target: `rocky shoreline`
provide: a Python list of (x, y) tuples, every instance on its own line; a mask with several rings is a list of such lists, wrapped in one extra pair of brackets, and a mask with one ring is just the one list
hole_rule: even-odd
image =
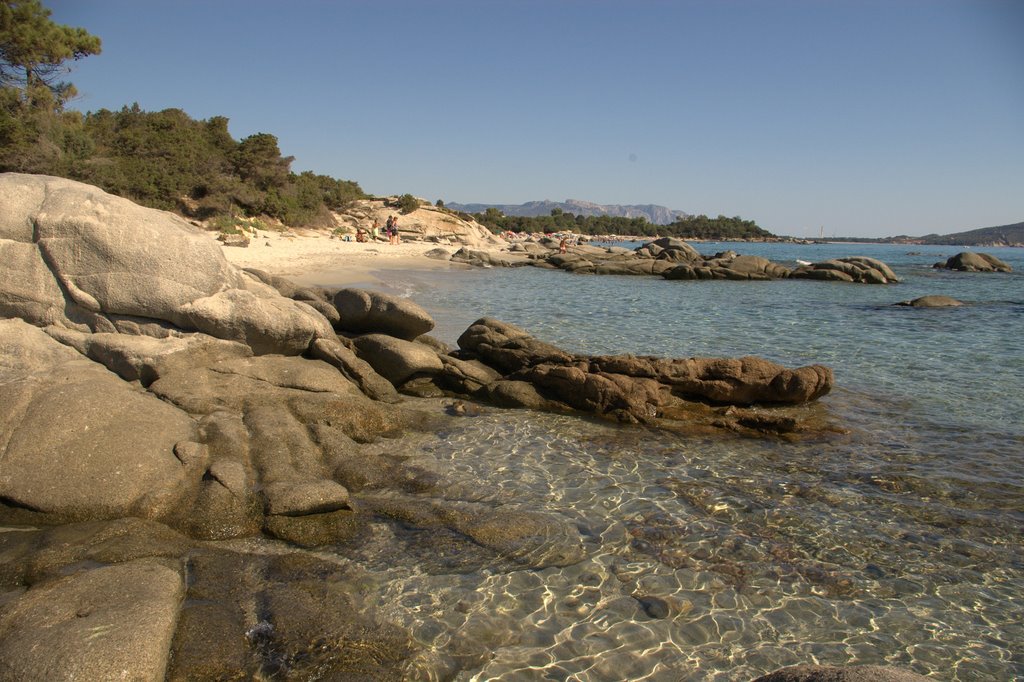
[(497, 253), (464, 247), (450, 256), (444, 251), (428, 252), (430, 256), (478, 266), (493, 267), (533, 266), (581, 274), (620, 275), (654, 275), (670, 280), (769, 280), (786, 278), (879, 284), (897, 283), (899, 279), (887, 265), (875, 259), (860, 257), (833, 259), (817, 263), (805, 263), (794, 269), (758, 256), (741, 255), (733, 251), (720, 252), (711, 256), (702, 255), (688, 243), (677, 239), (665, 237), (644, 244), (633, 250), (613, 246), (602, 247), (585, 244), (562, 248), (558, 240), (547, 238), (538, 241), (512, 245), (507, 253)]
[[(359, 551), (375, 523), (394, 524), (431, 546), (471, 546), (496, 572), (573, 565), (586, 553), (577, 527), (567, 518), (492, 500), (481, 489), (404, 452), (404, 439), (434, 432), (474, 411), (477, 401), (732, 437), (817, 438), (836, 431), (816, 402), (833, 388), (832, 371), (820, 365), (791, 369), (757, 358), (665, 358), (573, 355), (500, 321), (482, 318), (465, 331), (454, 351), (430, 336), (431, 316), (411, 302), (364, 290), (304, 287), (263, 271), (232, 266), (214, 241), (172, 214), (146, 209), (77, 182), (39, 176), (0, 174), (0, 252), (5, 263), (0, 299), (0, 523), (0, 677), (7, 679), (231, 679), (252, 678), (407, 679), (420, 650), (410, 635), (367, 603), (359, 586), (373, 576), (314, 550), (328, 545), (339, 554)], [(714, 266), (662, 253), (689, 253), (669, 245), (656, 255), (630, 258), (715, 271)], [(874, 264), (850, 263), (883, 274)]]

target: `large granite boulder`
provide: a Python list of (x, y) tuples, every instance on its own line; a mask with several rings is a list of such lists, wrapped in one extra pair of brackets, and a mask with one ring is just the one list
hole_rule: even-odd
[(150, 680), (154, 682), (165, 679), (170, 647), (186, 588), (180, 572), (154, 560), (140, 560), (81, 571), (57, 580), (36, 585), (6, 605), (0, 615), (0, 678), (7, 680)]
[(970, 252), (962, 252), (951, 257), (944, 262), (936, 263), (933, 268), (948, 269), (967, 272), (1012, 272), (1012, 267), (996, 257), (986, 253)]
[(412, 301), (377, 292), (350, 288), (340, 290), (335, 295), (333, 301), (341, 320), (336, 324), (339, 330), (354, 333), (379, 333), (410, 341), (421, 335), (429, 332), (434, 326), (434, 321), (424, 309)]
[(5, 386), (0, 395), (0, 497), (7, 507), (53, 522), (129, 516), (164, 517), (175, 508), (193, 477), (174, 451), (197, 438), (196, 423), (187, 414), (124, 381), (112, 373), (21, 320), (0, 320), (0, 382)]
[(156, 321), (188, 331), (200, 330), (217, 337), (251, 343), (256, 353), (303, 353), (313, 339), (331, 333), (330, 324), (310, 306), (282, 298), (272, 289), (247, 276), (226, 261), (218, 244), (203, 232), (171, 213), (145, 208), (85, 184), (54, 177), (8, 173), (0, 174), (0, 254), (6, 266), (0, 273), (0, 315), (21, 318), (37, 326), (58, 325), (85, 331), (115, 331), (125, 318), (144, 321), (141, 325), (135, 322), (135, 333), (151, 333), (146, 321)]

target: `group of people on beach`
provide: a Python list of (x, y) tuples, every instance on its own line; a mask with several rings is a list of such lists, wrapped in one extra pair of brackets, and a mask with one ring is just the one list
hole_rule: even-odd
[[(373, 223), (372, 229), (368, 231), (359, 226), (356, 231), (356, 242), (363, 242), (371, 241), (376, 242), (381, 240), (380, 221), (376, 218)], [(384, 236), (386, 236), (389, 244), (396, 245), (400, 244), (400, 238), (398, 228), (398, 217), (393, 215), (388, 217), (384, 230)]]

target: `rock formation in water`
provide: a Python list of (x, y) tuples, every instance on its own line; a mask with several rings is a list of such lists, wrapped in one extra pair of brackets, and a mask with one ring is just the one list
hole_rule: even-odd
[(904, 669), (888, 666), (866, 665), (845, 667), (822, 665), (801, 665), (786, 667), (758, 678), (753, 682), (927, 682), (928, 678)]
[(951, 257), (944, 262), (936, 263), (933, 267), (937, 269), (947, 269), (965, 272), (1012, 272), (1011, 266), (994, 256), (985, 253), (971, 252), (962, 252)]
[(732, 250), (705, 257), (685, 241), (667, 237), (649, 242), (634, 250), (617, 247), (603, 247), (587, 244), (572, 246), (562, 252), (558, 241), (552, 238), (543, 238), (538, 241), (513, 244), (508, 253), (497, 254), (464, 247), (451, 256), (451, 260), (477, 266), (531, 266), (564, 270), (570, 273), (612, 275), (658, 275), (670, 280), (757, 280), (762, 281), (792, 277), (827, 281), (881, 284), (897, 283), (899, 279), (887, 265), (876, 259), (861, 257), (835, 259), (800, 266), (794, 269), (761, 257), (737, 254)]
[(457, 340), (463, 357), (480, 361), (503, 375), (472, 394), (486, 397), (501, 404), (539, 409), (572, 409), (630, 423), (649, 423), (661, 418), (681, 414), (680, 409), (695, 404), (734, 406), (713, 419), (717, 426), (741, 427), (746, 414), (735, 406), (801, 404), (811, 402), (828, 393), (833, 383), (832, 370), (818, 365), (791, 370), (759, 358), (722, 359), (710, 358), (669, 359), (631, 356), (576, 356), (534, 338), (519, 328), (484, 317), (475, 323)]
[(899, 306), (931, 308), (944, 307), (955, 307), (964, 306), (963, 302), (948, 296), (936, 295), (930, 295), (894, 304)]
[[(799, 431), (802, 415), (757, 406), (812, 402), (831, 388), (832, 371), (819, 366), (789, 370), (753, 357), (734, 360), (575, 356), (531, 337), (524, 331), (485, 318), (466, 331), (455, 354), (425, 335), (434, 325), (426, 311), (408, 302), (358, 290), (328, 291), (228, 265), (215, 241), (172, 214), (146, 209), (88, 186), (58, 178), (0, 174), (0, 375), (0, 522), (19, 529), (0, 533), (0, 677), (14, 679), (191, 679), (319, 676), (401, 680), (420, 647), (401, 627), (387, 622), (360, 595), (365, 573), (295, 549), (328, 545), (341, 554), (358, 551), (379, 523), (391, 524), (419, 543), (440, 542), (467, 566), (504, 570), (571, 565), (585, 557), (580, 532), (569, 518), (519, 507), (423, 457), (412, 461), (397, 436), (404, 432), (438, 430), (447, 418), (437, 402), (403, 399), (403, 394), (473, 397), (508, 405), (579, 411), (628, 422), (674, 420), (749, 434)], [(207, 540), (276, 538), (277, 553), (207, 544)]]

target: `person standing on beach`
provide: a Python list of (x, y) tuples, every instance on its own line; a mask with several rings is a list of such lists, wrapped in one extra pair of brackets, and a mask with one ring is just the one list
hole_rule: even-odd
[(378, 219), (374, 219), (372, 227), (371, 236), (373, 242), (377, 242), (380, 236), (380, 224)]
[(396, 245), (400, 244), (400, 239), (398, 227), (398, 217), (394, 216), (392, 224), (392, 244)]

